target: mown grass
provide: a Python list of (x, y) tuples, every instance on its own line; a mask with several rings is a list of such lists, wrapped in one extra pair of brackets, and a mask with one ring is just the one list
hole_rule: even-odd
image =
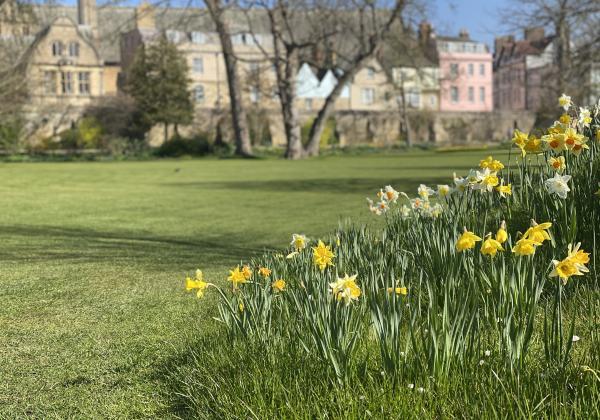
[[(389, 182), (400, 190), (414, 190), (420, 182), (446, 181), (454, 170), (464, 171), (486, 153), (480, 151), (451, 153), (413, 152), (385, 155), (331, 157), (299, 162), (276, 160), (193, 160), (137, 162), (0, 164), (0, 209), (0, 417), (15, 418), (26, 416), (50, 418), (165, 417), (186, 415), (174, 393), (180, 384), (174, 371), (184, 369), (199, 336), (217, 340), (214, 345), (225, 345), (214, 336), (214, 302), (210, 298), (199, 301), (182, 291), (183, 275), (201, 266), (209, 280), (224, 281), (226, 269), (267, 249), (285, 247), (294, 231), (314, 237), (332, 231), (339, 220), (349, 218), (358, 223), (370, 220), (363, 197)], [(232, 380), (240, 373), (232, 372)]]

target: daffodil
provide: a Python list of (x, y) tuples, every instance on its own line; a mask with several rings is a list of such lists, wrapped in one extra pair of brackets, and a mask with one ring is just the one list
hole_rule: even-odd
[(550, 157), (548, 161), (549, 166), (553, 168), (556, 172), (560, 172), (564, 170), (565, 170), (566, 166), (565, 164), (565, 160), (564, 156), (559, 156), (557, 157)]
[(299, 255), (299, 252), (297, 251), (292, 251), (291, 253), (287, 254), (285, 258), (288, 259), (292, 259), (298, 255)]
[(397, 191), (389, 185), (384, 188), (384, 198), (389, 202), (394, 203), (398, 200), (399, 195), (398, 191)]
[(568, 111), (568, 110), (572, 104), (571, 97), (563, 93), (559, 98), (558, 101), (559, 105), (566, 111)]
[(228, 280), (232, 282), (234, 289), (236, 289), (239, 285), (247, 282), (247, 279), (243, 272), (238, 265), (232, 270), (230, 270), (230, 274), (229, 275)]
[(452, 191), (450, 187), (450, 186), (443, 184), (445, 185), (437, 185), (437, 193), (438, 197), (443, 198), (445, 198), (450, 195)]
[(507, 195), (512, 195), (512, 184), (504, 184), (504, 179), (500, 180), (500, 185), (499, 185), (495, 187), (496, 191), (498, 191), (501, 197), (506, 198)]
[(454, 172), (453, 179), (455, 186), (455, 190), (462, 192), (466, 191), (469, 185), (469, 183), (468, 179), (456, 176), (456, 172), (455, 174)]
[(313, 252), (313, 260), (314, 264), (318, 266), (321, 271), (324, 271), (327, 266), (333, 265), (332, 259), (336, 256), (332, 251), (330, 246), (325, 245), (321, 240), (319, 240), (317, 246), (312, 248)]
[(381, 200), (381, 201), (377, 203), (377, 209), (381, 212), (379, 213), (384, 213), (388, 211), (389, 209), (389, 205), (387, 201), (385, 200)]
[(512, 249), (512, 252), (519, 256), (526, 256), (535, 254), (536, 247), (540, 245), (540, 243), (530, 239), (523, 238), (518, 241)]
[(495, 239), (492, 238), (490, 233), (489, 237), (486, 238), (482, 244), (481, 249), (481, 253), (484, 255), (488, 255), (492, 257), (496, 255), (498, 251), (504, 251), (504, 250), (501, 243)]
[(591, 113), (589, 109), (584, 107), (580, 107), (579, 118), (579, 123), (585, 127), (588, 127), (592, 121)]
[(550, 240), (551, 238), (547, 230), (552, 227), (552, 223), (546, 222), (538, 224), (533, 220), (531, 222), (531, 227), (527, 230), (523, 236), (524, 239), (528, 239), (540, 244), (547, 240)]
[(423, 184), (421, 184), (418, 188), (418, 194), (422, 199), (427, 200), (430, 196), (434, 194), (434, 192), (432, 189), (427, 186)]
[(506, 222), (504, 221), (503, 220), (495, 236), (496, 241), (502, 244), (506, 242), (508, 238), (508, 235), (506, 229)]
[(388, 286), (387, 291), (390, 294), (394, 293), (397, 295), (407, 295), (408, 293), (408, 289), (405, 287), (395, 287), (393, 288)]
[(337, 301), (343, 301), (347, 304), (349, 304), (353, 301), (357, 301), (361, 294), (361, 290), (356, 283), (357, 275), (349, 276), (347, 274), (342, 278), (338, 277), (336, 281), (329, 284), (330, 289), (333, 295)]
[(197, 269), (195, 274), (195, 278), (186, 277), (185, 284), (186, 291), (191, 291), (195, 289), (197, 290), (197, 297), (200, 298), (204, 295), (204, 290), (208, 287), (209, 283), (205, 282), (203, 278), (203, 274), (201, 270)]
[(252, 271), (248, 265), (246, 265), (242, 267), (242, 273), (245, 279), (248, 280), (250, 279), (252, 275)]
[(284, 291), (286, 287), (286, 283), (284, 279), (278, 279), (272, 283), (272, 288), (276, 291), (280, 292)]
[(524, 157), (525, 153), (538, 154), (543, 152), (542, 143), (541, 139), (534, 135), (530, 135), (526, 143), (524, 148), (522, 149), (523, 155)]
[(464, 231), (457, 241), (455, 246), (458, 252), (461, 252), (465, 250), (471, 249), (475, 247), (476, 242), (483, 240), (473, 233), (464, 228)]
[(513, 143), (523, 151), (528, 140), (529, 136), (529, 134), (516, 129), (513, 134), (513, 138), (512, 139)]
[(372, 213), (378, 215), (378, 216), (381, 215), (381, 211), (378, 208), (378, 207), (373, 204), (373, 200), (369, 199), (371, 198), (366, 198), (366, 199), (368, 203), (369, 209), (371, 212)]
[(571, 179), (571, 175), (561, 175), (557, 172), (554, 177), (549, 179), (544, 182), (544, 186), (549, 193), (558, 195), (561, 199), (565, 199), (570, 189), (567, 183)]
[(565, 113), (560, 116), (559, 121), (561, 123), (567, 125), (571, 123), (571, 118), (569, 114)]
[(487, 158), (480, 160), (479, 167), (482, 169), (489, 168), (493, 161), (493, 157), (492, 156), (488, 156)]
[(411, 212), (411, 207), (410, 209), (407, 205), (403, 205), (400, 209), (400, 213), (401, 217), (406, 218), (410, 216)]
[(577, 130), (573, 128), (568, 128), (565, 130), (564, 137), (565, 147), (569, 150), (577, 154), (581, 151), (583, 147), (587, 148), (586, 141), (587, 143), (587, 138), (583, 135), (577, 132)]
[(554, 268), (550, 275), (552, 277), (558, 276), (562, 281), (566, 285), (570, 277), (575, 276), (580, 276), (589, 271), (585, 264), (589, 263), (589, 253), (579, 250), (580, 242), (573, 247), (569, 244), (567, 257), (561, 261), (557, 260), (552, 261)]
[(301, 234), (293, 234), (292, 236), (292, 240), (290, 244), (297, 251), (301, 251), (306, 248), (308, 241), (307, 237), (305, 235)]
[(489, 171), (491, 169), (487, 168), (480, 172), (478, 170), (476, 177), (481, 181), (474, 185), (474, 189), (480, 190), (483, 192), (488, 191), (486, 192), (491, 192), (499, 183), (499, 179), (495, 172)]
[(557, 154), (565, 150), (566, 150), (565, 137), (565, 133), (550, 133), (543, 136), (542, 139), (546, 144), (553, 152)]
[(264, 278), (268, 277), (270, 276), (272, 271), (269, 268), (265, 267), (264, 267), (260, 266), (258, 272), (259, 270), (259, 274)]

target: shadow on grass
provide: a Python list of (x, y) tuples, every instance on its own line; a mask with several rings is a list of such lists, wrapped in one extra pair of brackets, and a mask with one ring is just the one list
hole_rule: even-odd
[(431, 185), (452, 183), (452, 175), (445, 177), (437, 177), (433, 178), (421, 177), (375, 178), (335, 178), (300, 180), (239, 181), (223, 182), (201, 182), (179, 183), (167, 183), (168, 186), (204, 189), (220, 189), (250, 191), (281, 192), (295, 192), (299, 193), (312, 192), (333, 194), (338, 193), (342, 194), (354, 193), (366, 195), (386, 185), (391, 185), (395, 188), (406, 192), (410, 195), (416, 195), (416, 189), (422, 182)]
[(16, 239), (14, 243), (9, 243), (0, 250), (0, 261), (30, 262), (61, 261), (66, 263), (107, 262), (114, 264), (129, 264), (133, 263), (146, 264), (153, 267), (169, 268), (201, 259), (211, 264), (223, 264), (261, 254), (266, 248), (256, 247), (256, 243), (242, 233), (225, 232), (210, 239), (162, 236), (139, 232), (100, 231), (92, 229), (51, 226), (11, 225), (0, 227), (0, 234), (3, 238)]

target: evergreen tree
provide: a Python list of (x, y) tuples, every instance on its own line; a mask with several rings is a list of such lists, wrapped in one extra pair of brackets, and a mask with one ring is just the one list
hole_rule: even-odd
[(188, 88), (188, 68), (185, 58), (178, 50), (176, 46), (163, 35), (154, 43), (139, 49), (132, 65), (128, 80), (128, 91), (135, 100), (147, 123), (151, 125), (158, 124), (164, 124), (165, 134), (165, 141), (167, 141), (169, 124), (174, 124), (176, 133), (178, 124), (189, 124), (193, 118), (193, 106), (190, 92)]

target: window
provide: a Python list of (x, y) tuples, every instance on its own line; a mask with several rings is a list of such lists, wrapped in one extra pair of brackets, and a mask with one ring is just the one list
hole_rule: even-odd
[(310, 110), (312, 110), (313, 103), (312, 98), (306, 98), (305, 101), (305, 109)]
[(167, 30), (166, 32), (166, 36), (167, 38), (170, 42), (175, 44), (180, 42), (181, 38), (181, 34), (179, 31), (173, 30)]
[(459, 67), (458, 63), (451, 63), (450, 66), (450, 73), (451, 77), (455, 77), (458, 76), (459, 68)]
[(367, 67), (367, 75), (368, 79), (374, 79), (375, 74), (375, 70), (373, 68), (369, 67), (368, 69)]
[(429, 103), (431, 107), (432, 105), (432, 107), (436, 105), (436, 97), (432, 95), (431, 97), (430, 95)]
[(374, 89), (372, 88), (363, 88), (361, 91), (361, 100), (363, 104), (368, 105), (373, 104), (374, 100)]
[(232, 43), (235, 44), (241, 44), (245, 45), (248, 44), (248, 43), (251, 38), (251, 37), (244, 33), (239, 33), (241, 34), (236, 34), (232, 36)]
[(61, 80), (62, 94), (68, 95), (73, 93), (73, 80), (72, 73), (70, 72), (61, 72)]
[(197, 44), (202, 44), (206, 43), (206, 37), (204, 33), (200, 32), (192, 32), (191, 35), (191, 39), (192, 43)]
[(71, 42), (70, 41), (68, 50), (69, 52), (69, 56), (74, 57), (79, 57), (79, 43), (77, 42)]
[(54, 71), (45, 71), (44, 74), (44, 92), (47, 94), (55, 94), (56, 92), (56, 72)]
[(468, 66), (468, 73), (470, 76), (474, 75), (474, 65), (473, 63), (469, 63)]
[(485, 87), (480, 87), (479, 90), (480, 102), (485, 102)]
[(480, 64), (479, 69), (479, 73), (481, 76), (485, 75), (485, 64)]
[(63, 46), (62, 42), (58, 41), (54, 41), (52, 44), (52, 55), (55, 56), (62, 56), (63, 52)]
[(454, 86), (451, 86), (450, 90), (451, 96), (451, 101), (455, 103), (457, 103), (459, 100), (459, 94), (458, 87)]
[(205, 96), (204, 88), (203, 85), (197, 85), (194, 89), (194, 98), (195, 102), (200, 103), (204, 102)]
[(197, 57), (193, 58), (193, 66), (192, 64), (193, 71), (194, 73), (201, 74), (204, 72), (203, 59), (202, 57)]
[(90, 93), (90, 73), (88, 72), (79, 72), (78, 74), (79, 90), (79, 94), (84, 95), (89, 95)]
[(418, 108), (420, 107), (420, 92), (418, 91), (409, 91), (407, 100), (408, 104), (409, 107)]
[(259, 90), (257, 86), (253, 86), (251, 89), (250, 95), (250, 99), (252, 103), (256, 103), (258, 102), (260, 98), (260, 94)]
[(474, 88), (471, 86), (469, 86), (468, 89), (468, 98), (470, 102), (474, 102), (475, 101)]

